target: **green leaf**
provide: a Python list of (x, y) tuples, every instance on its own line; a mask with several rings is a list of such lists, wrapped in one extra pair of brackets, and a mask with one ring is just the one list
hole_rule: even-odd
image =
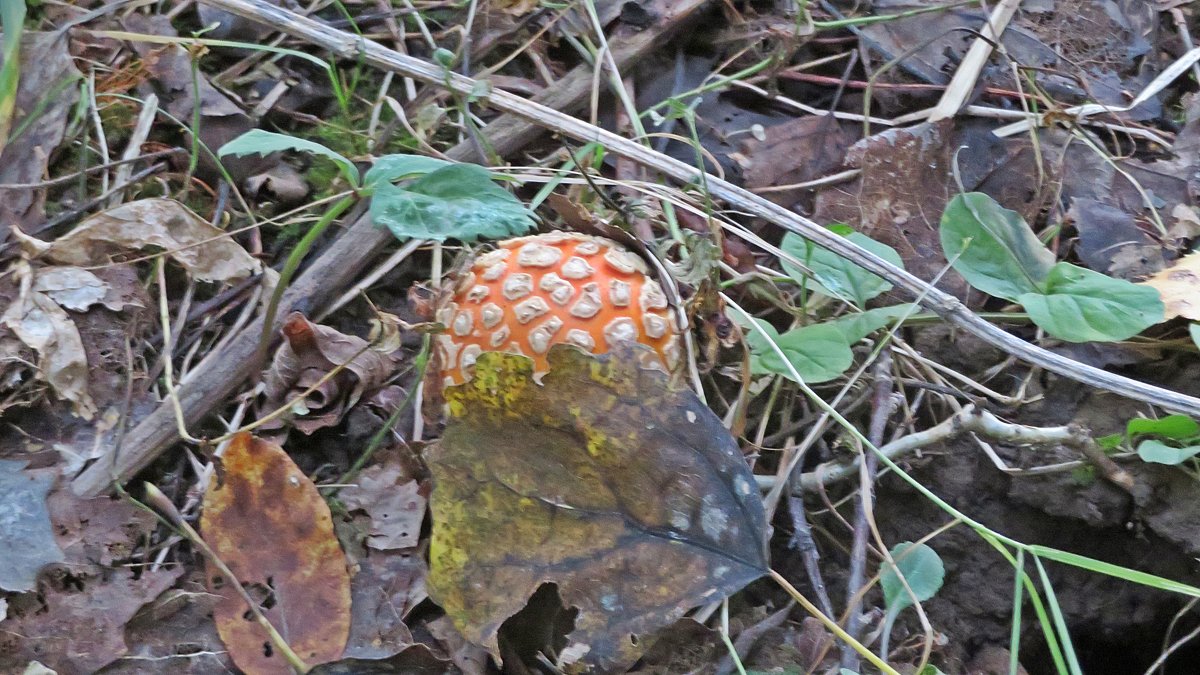
[(1015, 301), (1022, 295), (1041, 291), (1045, 280), (1055, 263), (1054, 255), (1040, 242), (1032, 230), (1016, 212), (1003, 208), (988, 195), (981, 193), (964, 193), (956, 196), (945, 209), (940, 223), (940, 239), (946, 258), (971, 286), (991, 295)]
[(219, 156), (229, 155), (240, 156), (256, 154), (264, 155), (284, 151), (300, 151), (324, 157), (334, 161), (345, 178), (354, 186), (359, 186), (359, 172), (356, 166), (347, 158), (323, 145), (303, 139), (259, 129), (255, 129), (245, 133), (223, 145), (218, 151)]
[(872, 333), (910, 315), (917, 309), (913, 303), (906, 303), (867, 310), (860, 313), (849, 314), (825, 323), (836, 327), (842, 332), (848, 345), (852, 345)]
[(1119, 447), (1126, 437), (1122, 434), (1112, 434), (1095, 438), (1095, 441), (1100, 448), (1105, 451), (1109, 451), (1114, 450)]
[[(781, 245), (782, 250), (805, 263), (813, 274), (807, 285), (818, 292), (863, 307), (871, 299), (891, 289), (892, 285), (880, 277), (822, 247), (813, 244), (799, 235), (789, 233), (784, 236)], [(902, 268), (903, 263), (898, 253), (891, 247), (844, 226), (833, 226), (829, 228), (861, 247)], [(803, 283), (806, 275), (797, 267), (783, 263), (784, 270), (798, 282)]]
[(370, 214), (376, 224), (386, 225), (397, 238), (419, 238), (440, 241), (451, 238), (464, 240), (504, 238), (525, 233), (535, 225), (530, 212), (518, 199), (492, 181), (492, 175), (485, 168), (472, 164), (451, 164), (427, 174), (403, 188), (385, 182), (377, 183), (370, 207)]
[(1200, 435), (1200, 424), (1188, 416), (1179, 414), (1173, 414), (1157, 419), (1136, 418), (1130, 420), (1127, 424), (1126, 433), (1130, 436), (1142, 434), (1152, 434), (1178, 440), (1187, 439)]
[(1156, 440), (1144, 440), (1137, 446), (1137, 454), (1145, 462), (1169, 465), (1178, 465), (1200, 453), (1200, 445), (1181, 447), (1173, 447)]
[(366, 188), (381, 182), (393, 182), (400, 179), (411, 178), (433, 172), (451, 164), (445, 160), (420, 155), (392, 154), (377, 158), (371, 167), (364, 175), (363, 183)]
[(896, 561), (895, 566), (885, 569), (879, 578), (888, 613), (893, 614), (913, 604), (913, 600), (897, 573), (898, 569), (918, 602), (923, 602), (933, 597), (943, 585), (945, 570), (939, 555), (928, 545), (902, 542), (891, 549), (891, 556)]
[[(781, 335), (765, 321), (755, 320), (778, 346), (799, 375), (806, 383), (813, 384), (832, 380), (844, 373), (853, 363), (853, 354), (841, 330), (831, 324), (816, 324), (788, 331)], [(748, 328), (746, 340), (751, 352), (751, 369), (757, 374), (776, 373), (794, 380), (791, 371), (761, 332)]]
[(1014, 299), (1022, 304), (1032, 320), (1053, 336), (1070, 342), (1113, 341), (1126, 339), (1163, 320), (1164, 306), (1158, 292), (1153, 288), (1110, 277), (1069, 263), (1059, 262), (1052, 267), (1045, 281), (1045, 293), (1037, 291), (1022, 294)]

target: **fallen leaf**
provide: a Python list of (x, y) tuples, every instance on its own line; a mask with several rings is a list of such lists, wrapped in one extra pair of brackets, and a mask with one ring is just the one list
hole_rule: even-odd
[(714, 414), (689, 391), (669, 388), (666, 374), (637, 367), (639, 354), (631, 346), (594, 359), (564, 344), (550, 350), (550, 371), (541, 387), (533, 381), (530, 359), (501, 353), (481, 354), (473, 381), (446, 390), (449, 413), (444, 439), (431, 455), (433, 531), (430, 555), (430, 596), (443, 607), (467, 639), (496, 651), (496, 630), (544, 583), (555, 583), (565, 606), (579, 609), (569, 651), (606, 670), (631, 663), (639, 653), (630, 636), (647, 633), (673, 621), (693, 606), (723, 598), (767, 572), (764, 513), (752, 475), (735, 441)]
[(263, 266), (232, 239), (228, 233), (210, 224), (179, 202), (163, 198), (152, 198), (127, 203), (87, 218), (69, 233), (52, 242), (43, 249), (42, 256), (47, 260), (64, 265), (88, 266), (108, 263), (114, 255), (153, 247), (164, 250), (169, 258), (182, 266), (195, 278), (202, 281), (233, 282), (263, 271)]
[(141, 607), (172, 586), (183, 569), (174, 567), (142, 572), (139, 576), (131, 569), (113, 569), (104, 577), (84, 577), (64, 571), (55, 578), (40, 585), (39, 591), (12, 599), (8, 618), (0, 624), (0, 672), (20, 672), (28, 661), (36, 658), (62, 675), (83, 675), (93, 673), (125, 654), (124, 625)]
[(351, 626), (344, 654), (344, 658), (375, 659), (387, 658), (398, 653), (414, 642), (412, 634), (404, 620), (410, 611), (427, 597), (425, 586), (426, 568), (423, 557), (416, 550), (406, 551), (373, 551), (358, 562), (358, 568), (351, 582)]
[[(217, 556), (226, 564), (295, 653), (309, 666), (338, 659), (346, 643), (350, 621), (350, 581), (344, 557), (334, 534), (330, 511), (313, 484), (280, 447), (242, 432), (233, 439), (222, 459), (224, 468), (223, 481), (212, 481), (205, 495), (201, 520), (202, 534)], [(252, 675), (267, 673), (291, 674), (290, 666), (255, 619), (231, 581), (209, 564), (207, 571), (208, 590), (222, 598), (213, 611), (219, 632), (237, 667)]]
[[(751, 137), (743, 141), (738, 152), (731, 155), (741, 168), (746, 187), (751, 190), (809, 181), (831, 173), (839, 167), (852, 140), (833, 117), (804, 116), (765, 128), (762, 139)], [(804, 190), (791, 190), (786, 192), (774, 191), (763, 194), (767, 198), (787, 206), (793, 205)]]
[(360, 473), (355, 486), (344, 488), (338, 496), (348, 508), (364, 510), (371, 517), (371, 529), (366, 545), (376, 549), (403, 549), (417, 546), (426, 507), (426, 498), (422, 495), (419, 482), (409, 477), (397, 460), (367, 468)]
[(454, 672), (447, 661), (439, 658), (424, 644), (405, 646), (402, 651), (386, 658), (375, 659), (357, 658), (348, 658), (330, 663), (322, 664), (309, 671), (310, 675), (440, 675), (450, 672)]
[[(150, 78), (137, 89), (142, 98), (152, 93), (160, 97), (163, 108), (177, 119), (190, 120), (199, 113), (198, 135), (201, 142), (208, 148), (216, 149), (255, 126), (254, 121), (237, 104), (211, 83), (204, 69), (198, 67), (199, 56), (194, 56), (182, 45), (135, 41), (130, 44), (140, 57)], [(177, 33), (168, 17), (163, 15), (132, 13), (120, 19), (127, 29), (135, 32), (176, 38)], [(276, 162), (276, 158), (231, 158), (220, 163), (239, 185), (245, 178)], [(208, 153), (200, 153), (197, 171), (202, 178), (213, 181), (222, 177), (217, 163)]]
[(945, 272), (937, 286), (961, 298), (966, 298), (970, 288), (955, 271), (945, 271), (948, 265), (938, 239), (938, 220), (955, 189), (949, 180), (951, 159), (948, 122), (937, 124), (922, 124), (906, 129), (890, 129), (861, 140), (849, 149), (846, 162), (849, 167), (861, 169), (861, 176), (853, 183), (828, 187), (818, 192), (815, 218), (820, 222), (840, 222), (898, 251), (907, 270), (926, 280), (932, 280)]
[[(20, 52), (22, 63), (15, 104), (16, 115), (12, 128), (19, 131), (10, 136), (0, 155), (0, 184), (24, 184), (35, 183), (45, 178), (49, 160), (62, 142), (68, 118), (78, 98), (79, 88), (74, 82), (82, 77), (67, 49), (66, 32), (56, 31), (47, 33), (28, 33), (23, 37)], [(8, 238), (10, 228), (31, 231), (44, 221), (45, 188), (18, 188), (0, 189), (0, 222), (6, 225), (0, 229), (0, 244)]]
[(289, 164), (280, 162), (265, 172), (248, 177), (245, 182), (248, 194), (259, 200), (272, 200), (280, 210), (299, 205), (311, 191), (311, 187), (300, 172)]
[(1158, 272), (1140, 284), (1152, 287), (1159, 292), (1165, 305), (1164, 321), (1180, 316), (1194, 320), (1200, 320), (1200, 250), (1178, 259), (1172, 266)]
[[(336, 367), (345, 364), (343, 370), (293, 405), (291, 424), (305, 434), (340, 423), (346, 412), (364, 396), (376, 393), (393, 373), (396, 363), (392, 357), (370, 347), (369, 343), (361, 338), (344, 334), (332, 328), (311, 323), (300, 313), (294, 312), (285, 321), (282, 330), (285, 339), (276, 353), (271, 366), (264, 374), (264, 395), (258, 405), (259, 415), (265, 415), (289, 403), (324, 378)], [(265, 434), (284, 429), (286, 421), (277, 417), (260, 427)]]
[(54, 539), (45, 500), (54, 478), (49, 474), (32, 475), (23, 471), (27, 462), (19, 460), (0, 460), (0, 551), (4, 551), (5, 562), (0, 567), (0, 589), (20, 592), (35, 589), (38, 572), (46, 565), (64, 560), (64, 556)]
[[(0, 317), (0, 323), (9, 328), (20, 340), (38, 353), (39, 376), (47, 382), (59, 397), (71, 403), (75, 414), (85, 419), (92, 419), (97, 409), (88, 391), (88, 366), (83, 344), (78, 330), (65, 311), (47, 295), (31, 289), (19, 296)], [(31, 274), (27, 262), (18, 262), (18, 276)]]
[(125, 625), (144, 605), (172, 586), (184, 570), (178, 566), (125, 565), (156, 523), (153, 516), (123, 500), (105, 497), (83, 501), (64, 488), (52, 492), (46, 500), (56, 540), (63, 553), (63, 562), (43, 569), (36, 592), (11, 596), (7, 619), (0, 623), (0, 672), (20, 672), (29, 661), (36, 659), (63, 675), (93, 673), (126, 653)]
[(493, 5), (494, 8), (506, 14), (513, 16), (522, 16), (530, 12), (539, 7), (539, 0), (498, 0)]
[(177, 589), (171, 589), (143, 607), (125, 626), (125, 638), (128, 648), (127, 654), (104, 669), (102, 675), (207, 675), (211, 673), (233, 673), (234, 668), (217, 632), (212, 616), (213, 608), (220, 599), (204, 591), (204, 574), (196, 570), (183, 580)]
[[(44, 293), (65, 309), (77, 311), (85, 311), (94, 304), (102, 302), (111, 290), (106, 283), (93, 273), (80, 267), (64, 266), (51, 266), (36, 270), (33, 285), (33, 290)], [(109, 309), (119, 310), (120, 306)]]
[(488, 672), (489, 657), (487, 651), (482, 647), (467, 640), (455, 626), (453, 621), (447, 616), (442, 616), (427, 623), (426, 627), (430, 633), (441, 645), (454, 665), (465, 675), (482, 675)]
[(1132, 214), (1100, 201), (1084, 198), (1073, 198), (1067, 216), (1074, 224), (1079, 236), (1078, 253), (1082, 262), (1095, 271), (1128, 280), (1140, 278), (1160, 270), (1164, 267), (1162, 247), (1138, 227)]

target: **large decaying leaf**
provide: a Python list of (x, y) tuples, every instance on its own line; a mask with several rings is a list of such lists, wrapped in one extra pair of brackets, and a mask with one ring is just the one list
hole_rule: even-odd
[(579, 609), (568, 651), (601, 668), (620, 667), (638, 656), (629, 635), (643, 634), (668, 624), (690, 607), (725, 597), (767, 572), (764, 511), (752, 475), (736, 443), (717, 417), (689, 391), (671, 388), (664, 373), (639, 368), (636, 347), (619, 349), (600, 357), (589, 357), (573, 347), (559, 345), (550, 351), (551, 370), (540, 386), (534, 382), (529, 358), (497, 353), (480, 355), (473, 381), (446, 391), (450, 413), (443, 441), (429, 460), (435, 483), (431, 500), (433, 519), (429, 589), (467, 638), (496, 650), (496, 629), (518, 610), (542, 583), (555, 583), (565, 605)]
[[(280, 447), (244, 433), (235, 437), (223, 457), (223, 481), (214, 481), (206, 492), (201, 523), (203, 537), (256, 601), (270, 622), (301, 659), (312, 665), (340, 658), (349, 632), (350, 583), (345, 559), (335, 537), (330, 512), (314, 485)], [(267, 673), (291, 674), (288, 663), (273, 645), (229, 580), (211, 565), (206, 568), (209, 591), (222, 597), (213, 614), (222, 639), (238, 667), (251, 675)]]
[[(152, 516), (129, 502), (105, 497), (83, 501), (67, 490), (52, 491), (45, 500), (55, 541), (62, 552), (62, 563), (46, 566), (39, 576), (36, 592), (8, 596), (7, 618), (0, 620), (0, 673), (22, 673), (33, 659), (59, 674), (94, 673), (130, 651), (125, 639), (125, 625), (142, 607), (172, 586), (185, 570), (179, 565), (146, 566), (140, 556), (155, 524)], [(10, 559), (10, 548), (0, 548), (0, 561)], [(20, 493), (7, 493), (0, 485), (0, 495), (19, 497)], [(22, 500), (16, 506), (28, 504)]]

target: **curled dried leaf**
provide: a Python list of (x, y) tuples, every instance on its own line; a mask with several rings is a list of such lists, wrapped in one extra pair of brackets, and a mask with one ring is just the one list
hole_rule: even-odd
[[(290, 403), (312, 387), (317, 387), (292, 406), (292, 425), (305, 434), (340, 423), (349, 409), (364, 398), (380, 392), (388, 378), (394, 373), (396, 358), (371, 347), (370, 343), (356, 336), (347, 335), (329, 327), (311, 323), (298, 311), (288, 317), (282, 329), (285, 340), (276, 353), (271, 366), (264, 375), (264, 396), (258, 405), (259, 415), (266, 415)], [(261, 428), (264, 433), (277, 433), (284, 429), (286, 421), (276, 418), (265, 423)], [(345, 365), (340, 372), (322, 382), (335, 368)]]

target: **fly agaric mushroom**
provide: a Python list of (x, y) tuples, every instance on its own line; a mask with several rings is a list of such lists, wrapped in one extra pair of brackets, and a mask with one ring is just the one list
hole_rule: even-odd
[(645, 262), (615, 241), (595, 236), (559, 231), (501, 241), (497, 248), (476, 258), (469, 269), (458, 277), (452, 294), (439, 308), (436, 319), (448, 328), (436, 341), (445, 386), (454, 386), (471, 378), (478, 355), (488, 350), (531, 356), (534, 362), (534, 374), (538, 379), (550, 369), (546, 354), (555, 343), (572, 344), (590, 353), (603, 353), (619, 342), (638, 342), (651, 348), (660, 361), (646, 364), (674, 371), (680, 360), (680, 325), (659, 283), (650, 277)]

